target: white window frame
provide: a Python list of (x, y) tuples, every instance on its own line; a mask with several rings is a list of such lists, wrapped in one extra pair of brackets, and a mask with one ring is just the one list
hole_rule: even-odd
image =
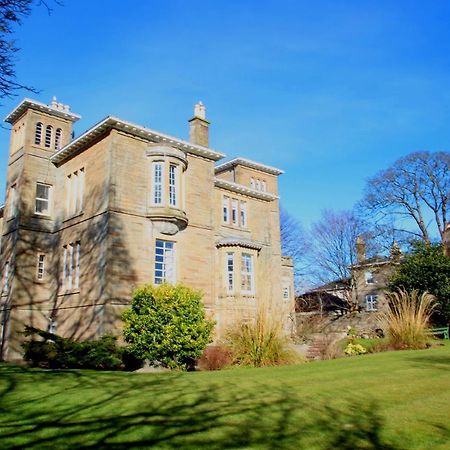
[(223, 196), (223, 200), (222, 217), (223, 223), (228, 224), (230, 223), (230, 197), (226, 196)]
[(37, 256), (37, 257), (36, 280), (41, 281), (44, 279), (45, 275), (46, 254), (40, 253)]
[(256, 190), (261, 191), (261, 182), (258, 178), (256, 181)]
[(85, 171), (84, 167), (83, 167), (67, 175), (66, 180), (66, 187), (67, 193), (66, 202), (67, 200), (66, 206), (67, 216), (73, 216), (79, 214), (83, 212), (84, 204), (84, 191), (85, 175)]
[(366, 306), (366, 311), (369, 312), (374, 312), (378, 311), (378, 295), (373, 294), (369, 294), (365, 296)]
[(251, 189), (255, 189), (255, 180), (256, 179), (252, 178), (250, 180), (250, 187)]
[(80, 263), (81, 243), (80, 241), (76, 241), (63, 246), (63, 280), (62, 284), (64, 290), (69, 291), (75, 289), (79, 289), (80, 283)]
[(8, 294), (10, 277), (10, 261), (6, 261), (4, 266), (3, 277), (3, 282), (2, 295), (4, 295)]
[[(51, 215), (52, 193), (52, 185), (40, 182), (37, 182), (36, 185), (35, 207), (35, 214), (40, 215), (46, 216), (50, 216)], [(44, 186), (44, 187), (48, 188), (48, 198), (38, 197), (38, 185)], [(47, 210), (40, 213), (37, 209), (38, 201), (41, 202), (47, 202)]]
[(152, 181), (151, 198), (151, 202), (153, 206), (162, 206), (164, 203), (164, 161), (153, 161), (152, 164), (152, 177), (151, 175)]
[(240, 201), (240, 226), (244, 228), (248, 227), (247, 226), (247, 202), (243, 201)]
[(291, 291), (290, 287), (290, 283), (286, 281), (285, 280), (282, 284), (282, 294), (283, 300), (288, 301), (290, 298), (290, 291)]
[(175, 163), (170, 163), (169, 166), (169, 205), (175, 207), (178, 205), (178, 165), (174, 164)]
[(234, 225), (238, 225), (239, 220), (238, 213), (238, 200), (236, 199), (231, 199), (231, 223)]
[(366, 271), (364, 275), (365, 277), (365, 281), (366, 285), (376, 284), (375, 283), (375, 281), (374, 276), (372, 271)]
[(227, 252), (226, 255), (226, 288), (228, 293), (231, 294), (234, 292), (235, 287), (234, 266), (234, 262), (235, 256), (234, 252)]
[[(176, 255), (175, 242), (159, 239), (155, 239), (155, 252), (154, 275), (154, 284), (157, 285), (165, 282), (175, 284), (176, 282)], [(157, 268), (157, 264), (161, 264), (161, 268)], [(161, 273), (157, 275), (158, 271)]]
[[(254, 295), (255, 291), (254, 276), (254, 263), (252, 254), (243, 252), (241, 255), (241, 293), (249, 295)], [(249, 289), (245, 289), (245, 285), (249, 284)], [(249, 261), (248, 265), (245, 261)]]
[(261, 188), (263, 192), (266, 192), (266, 181), (262, 181), (261, 184)]
[(17, 189), (17, 183), (13, 183), (10, 187), (9, 194), (10, 197), (9, 202), (9, 209), (8, 218), (10, 219), (16, 217), (17, 213), (18, 205), (18, 201), (19, 199)]

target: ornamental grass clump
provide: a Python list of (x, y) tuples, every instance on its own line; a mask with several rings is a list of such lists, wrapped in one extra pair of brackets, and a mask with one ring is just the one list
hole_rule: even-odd
[(400, 289), (399, 291), (387, 294), (388, 302), (388, 307), (387, 311), (380, 314), (379, 319), (382, 326), (387, 332), (389, 342), (394, 348), (403, 349), (418, 349), (426, 347), (427, 336), (426, 331), (429, 325), (431, 315), (436, 305), (434, 296), (426, 292), (419, 294), (418, 290), (407, 291)]
[(232, 355), (233, 363), (238, 365), (258, 367), (271, 366), (294, 363), (299, 362), (299, 358), (293, 349), (290, 347), (291, 343), (288, 337), (284, 331), (280, 320), (272, 318), (267, 311), (263, 309), (258, 312), (255, 319), (249, 323), (241, 323), (233, 328), (228, 334), (228, 345)]

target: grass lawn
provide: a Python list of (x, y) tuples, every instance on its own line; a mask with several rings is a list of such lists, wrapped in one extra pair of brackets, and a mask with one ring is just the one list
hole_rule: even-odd
[(234, 449), (246, 448), (281, 449), (450, 449), (450, 344), (430, 350), (381, 353), (287, 367), (260, 369), (233, 369), (217, 372), (148, 374), (81, 371), (46, 371), (0, 365), (1, 412), (0, 417), (0, 448), (29, 448), (42, 449), (65, 448), (129, 448)]

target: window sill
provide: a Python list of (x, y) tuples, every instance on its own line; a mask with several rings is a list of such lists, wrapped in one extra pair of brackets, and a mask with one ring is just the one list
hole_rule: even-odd
[(80, 293), (80, 289), (78, 288), (70, 290), (69, 290), (62, 292), (58, 293), (58, 296), (61, 297), (67, 296), (70, 295), (78, 294)]
[(83, 216), (84, 212), (85, 211), (80, 211), (82, 212), (75, 213), (75, 214), (68, 217), (63, 220), (63, 223), (67, 222), (73, 219), (78, 218), (82, 216)]
[(222, 221), (222, 226), (233, 230), (238, 230), (246, 232), (248, 232), (250, 231), (248, 227), (241, 227), (241, 226), (228, 223), (223, 223)]
[(46, 220), (53, 220), (52, 216), (47, 214), (41, 214), (36, 212), (31, 216), (34, 218), (36, 218)]

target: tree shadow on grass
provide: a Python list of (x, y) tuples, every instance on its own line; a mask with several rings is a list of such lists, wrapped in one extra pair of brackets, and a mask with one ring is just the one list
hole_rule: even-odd
[(201, 382), (199, 378), (177, 373), (159, 375), (121, 374), (108, 372), (72, 371), (44, 371), (4, 366), (0, 370), (1, 381), (0, 448), (47, 448), (110, 448), (114, 449), (131, 448), (233, 449), (248, 448), (275, 449), (379, 449), (394, 450), (398, 448), (382, 437), (383, 423), (375, 403), (349, 401), (337, 406), (300, 398), (291, 387), (255, 386), (251, 389), (241, 389), (238, 385), (216, 381)]

